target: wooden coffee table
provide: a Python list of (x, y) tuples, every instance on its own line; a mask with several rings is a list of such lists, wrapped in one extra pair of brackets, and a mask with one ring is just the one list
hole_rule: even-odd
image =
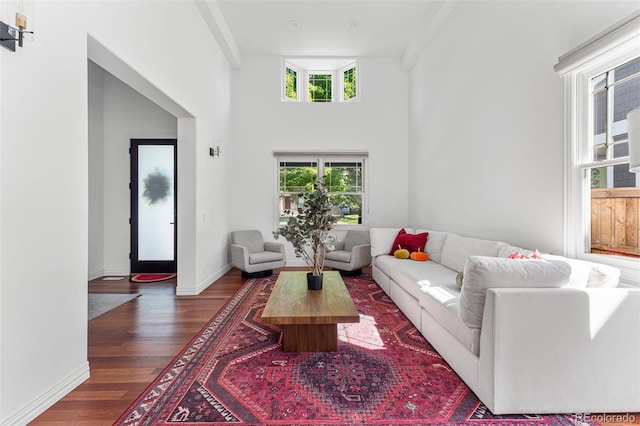
[(337, 350), (337, 323), (359, 323), (359, 314), (351, 297), (338, 271), (324, 271), (323, 286), (321, 290), (307, 290), (306, 272), (285, 271), (280, 273), (261, 317), (264, 324), (276, 324), (283, 327), (283, 351), (288, 352), (328, 352)]

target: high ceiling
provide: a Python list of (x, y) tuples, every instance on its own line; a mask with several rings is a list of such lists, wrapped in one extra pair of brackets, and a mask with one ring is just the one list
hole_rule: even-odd
[(278, 1), (264, 0), (218, 0), (218, 4), (234, 39), (242, 55), (337, 56), (402, 56), (412, 39), (416, 38), (432, 20), (444, 2), (435, 0), (285, 0)]

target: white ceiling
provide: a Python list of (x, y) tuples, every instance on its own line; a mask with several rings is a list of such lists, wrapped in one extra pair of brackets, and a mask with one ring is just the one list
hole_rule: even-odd
[(431, 21), (444, 2), (435, 0), (315, 0), (218, 0), (218, 5), (236, 43), (241, 55), (331, 56), (402, 56), (410, 42), (424, 32), (424, 27)]

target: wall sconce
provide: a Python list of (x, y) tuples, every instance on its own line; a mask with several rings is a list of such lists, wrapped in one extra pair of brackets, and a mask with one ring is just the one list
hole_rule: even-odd
[(640, 107), (629, 112), (627, 116), (628, 139), (629, 149), (629, 171), (631, 172), (640, 173)]
[[(33, 27), (34, 15), (34, 0), (15, 0), (11, 1), (2, 2), (0, 18), (0, 45), (11, 51), (16, 51), (16, 40), (19, 47), (23, 47), (23, 42), (25, 34), (34, 35)], [(13, 25), (6, 23), (14, 21)]]

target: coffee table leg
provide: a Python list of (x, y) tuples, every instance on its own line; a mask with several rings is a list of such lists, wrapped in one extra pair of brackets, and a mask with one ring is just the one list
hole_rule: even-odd
[(283, 352), (333, 352), (337, 350), (337, 324), (298, 324), (296, 325), (283, 325)]

